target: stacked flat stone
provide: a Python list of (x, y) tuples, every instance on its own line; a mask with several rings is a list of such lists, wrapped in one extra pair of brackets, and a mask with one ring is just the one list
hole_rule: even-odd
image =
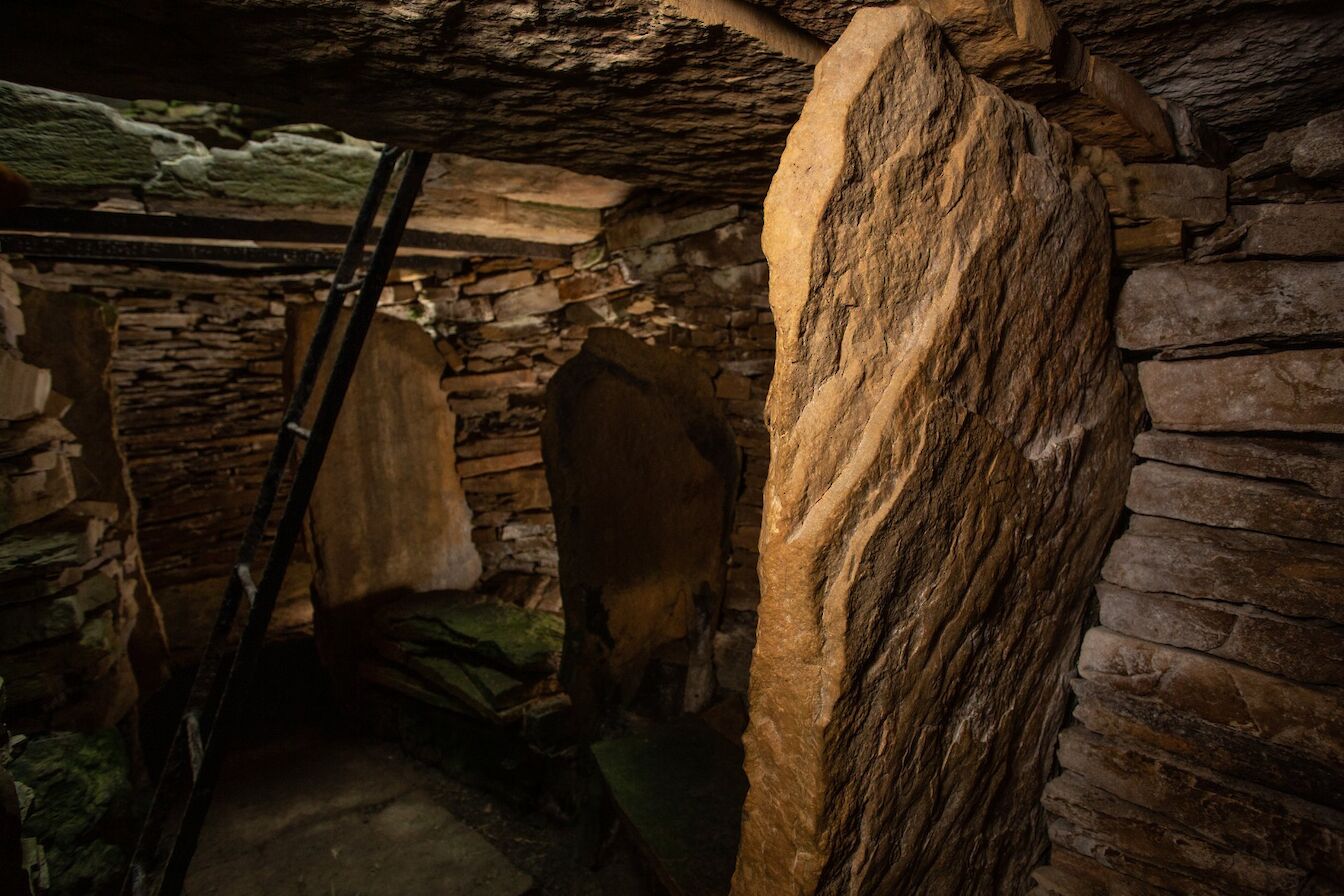
[(15, 347), (22, 332), (19, 291), (9, 264), (0, 260), (0, 305), (4, 308), (5, 340), (0, 349), (0, 540), (0, 674), (6, 681), (9, 723), (22, 730), (46, 730), (53, 727), (98, 728), (116, 723), (134, 704), (139, 693), (126, 649), (137, 615), (138, 554), (133, 534), (115, 503), (80, 499), (70, 461), (80, 456), (80, 446), (61, 420), (71, 401), (53, 391), (51, 371), (23, 362)]
[[(1137, 269), (1124, 284), (1116, 314), (1117, 342), (1137, 363), (1152, 428), (1138, 436), (1128, 497), (1129, 525), (1108, 554), (1097, 589), (1101, 623), (1086, 634), (1077, 668), (1075, 722), (1059, 738), (1060, 773), (1044, 790), (1053, 848), (1049, 865), (1036, 871), (1037, 893), (1052, 896), (1110, 893), (1202, 894), (1337, 892), (1344, 883), (1344, 201), (1344, 115), (1335, 113), (1278, 136), (1224, 171), (1168, 172), (1131, 178), (1134, 204), (1166, 203), (1173, 220), (1213, 220), (1217, 192), (1204, 190), (1226, 176), (1231, 203), (1207, 235), (1181, 245), (1171, 264)], [(1177, 203), (1179, 190), (1144, 197), (1142, 184), (1202, 184)]]

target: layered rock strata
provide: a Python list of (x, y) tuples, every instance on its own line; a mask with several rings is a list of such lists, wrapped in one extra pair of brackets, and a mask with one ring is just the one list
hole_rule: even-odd
[(750, 783), (733, 892), (743, 894), (994, 892), (1023, 880), (1045, 842), (1038, 801), (1065, 706), (1065, 681), (1093, 577), (1121, 504), (1136, 410), (1106, 320), (1109, 266), (1104, 196), (1095, 179), (1074, 165), (1068, 135), (957, 65), (930, 17), (909, 7), (862, 11), (817, 69), (816, 87), (790, 140), (767, 203), (765, 239), (779, 355), (767, 409), (772, 451), (761, 546), (762, 599), (752, 675), (746, 766)]

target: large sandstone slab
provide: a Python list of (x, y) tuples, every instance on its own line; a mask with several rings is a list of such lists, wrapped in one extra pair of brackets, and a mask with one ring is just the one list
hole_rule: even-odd
[(1192, 599), (1170, 594), (1137, 592), (1102, 583), (1097, 585), (1101, 625), (1118, 632), (1162, 644), (1196, 650), (1309, 684), (1344, 686), (1344, 635), (1338, 626), (1295, 619), (1244, 606)]
[(124, 97), (173, 96), (227, 101), (267, 110), (295, 121), (317, 121), (362, 138), (408, 146), (560, 168), (702, 193), (730, 193), (759, 200), (773, 172), (778, 152), (810, 85), (811, 66), (733, 29), (694, 20), (651, 0), (619, 4), (593, 4), (566, 0), (522, 5), (506, 0), (463, 3), (429, 0), (397, 5), (265, 0), (244, 8), (231, 0), (193, 0), (171, 10), (140, 2), (133, 11), (81, 0), (38, 14), (37, 9), (19, 8), (7, 23), (7, 51), (0, 60), (0, 78), (49, 88)]
[(595, 327), (579, 353), (560, 368), (548, 384), (542, 445), (555, 520), (561, 590), (566, 621), (560, 680), (572, 699), (578, 724), (590, 727), (633, 699), (656, 652), (679, 641), (692, 658), (685, 679), (685, 703), (692, 711), (702, 708), (713, 692), (713, 635), (723, 603), (733, 506), (739, 486), (740, 454), (709, 379), (690, 358), (667, 349), (647, 345), (622, 331)]
[(1105, 322), (1109, 253), (1104, 196), (1092, 177), (1073, 167), (1066, 135), (985, 83), (963, 74), (925, 14), (900, 7), (862, 11), (817, 69), (816, 87), (791, 138), (767, 201), (764, 239), (777, 332), (777, 364), (767, 409), (772, 448), (761, 541), (762, 596), (751, 683), (746, 769), (751, 782), (734, 889), (741, 896), (868, 892), (946, 894), (1023, 886), (1045, 836), (1037, 802), (1063, 709), (1063, 683), (1091, 578), (1120, 505), (1133, 423), (1132, 401)]
[(1296, 340), (1307, 341), (1344, 338), (1344, 263), (1245, 262), (1147, 267), (1133, 273), (1122, 288), (1116, 312), (1117, 341), (1124, 349), (1149, 350), (1227, 344), (1269, 344)]
[(1151, 361), (1139, 364), (1140, 383), (1156, 428), (1190, 431), (1271, 431), (1344, 433), (1344, 349), (1331, 348), (1173, 362)]
[(1132, 472), (1126, 505), (1136, 513), (1178, 519), (1215, 527), (1241, 529), (1344, 545), (1344, 502), (1320, 495), (1301, 486), (1235, 476), (1154, 461), (1137, 465)]
[(1283, 480), (1300, 483), (1322, 495), (1337, 499), (1344, 498), (1344, 442), (1272, 436), (1250, 436), (1200, 435), (1152, 430), (1136, 436), (1134, 452), (1140, 457), (1208, 470), (1266, 479)]
[(1098, 627), (1087, 633), (1078, 662), (1079, 675), (1085, 679), (1137, 697), (1159, 701), (1174, 710), (1242, 731), (1268, 743), (1295, 749), (1324, 763), (1344, 764), (1344, 699), (1337, 690), (1317, 689), (1198, 652), (1179, 649), (1127, 636)]
[(1344, 624), (1344, 549), (1332, 545), (1244, 531), (1216, 528), (1156, 517), (1133, 516), (1127, 531), (1111, 548), (1101, 572), (1104, 580), (1133, 590), (1175, 593), (1189, 597), (1255, 605), (1286, 616), (1310, 617)]
[[(455, 420), (438, 385), (444, 362), (429, 337), (416, 323), (375, 315), (315, 488), (308, 515), (308, 542), (315, 565), (314, 587), (315, 623), (325, 662), (342, 677), (353, 674), (353, 660), (367, 644), (366, 619), (368, 609), (380, 599), (403, 593), (471, 588), (480, 576), (481, 562), (471, 538), (471, 515), (454, 463)], [(310, 342), (320, 309), (314, 305), (291, 310), (287, 366), (292, 377)], [(335, 351), (329, 352), (319, 387), (324, 383)]]

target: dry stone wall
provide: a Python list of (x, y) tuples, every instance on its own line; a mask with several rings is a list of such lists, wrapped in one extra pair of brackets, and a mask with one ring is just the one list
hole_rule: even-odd
[[(106, 415), (107, 315), (107, 306), (73, 302), (75, 297), (29, 296), (29, 308), (45, 317), (45, 304), (69, 298), (64, 345), (89, 364), (88, 377), (64, 364), (40, 367), (19, 355), (27, 337), (23, 294), (8, 260), (0, 259), (0, 305), (4, 322), (0, 355), (0, 592), (0, 683), (7, 722), (20, 730), (97, 729), (118, 723), (135, 704), (142, 683), (150, 689), (161, 679), (164, 645), (152, 597), (144, 584), (131, 504), (119, 489), (124, 472), (115, 445), (115, 431)], [(84, 460), (85, 445), (110, 454)]]
[[(169, 642), (176, 658), (188, 663), (204, 648), (230, 566), (267, 461), (283, 406), (284, 310), (288, 302), (312, 302), (316, 277), (217, 276), (151, 268), (58, 264), (27, 268), (25, 279), (34, 286), (95, 298), (106, 305), (116, 321), (117, 339), (109, 370), (118, 396), (116, 421), (139, 511), (138, 523), (146, 573), (164, 613)], [(312, 570), (302, 561), (295, 566), (277, 614), (275, 631), (301, 630), (312, 622), (306, 586)]]
[[(383, 297), (381, 312), (415, 321), (431, 332), (443, 361), (442, 395), (456, 418), (456, 462), (472, 517), (484, 589), (528, 606), (560, 611), (556, 541), (540, 447), (545, 387), (558, 367), (578, 352), (591, 326), (613, 327), (687, 355), (708, 376), (742, 453), (741, 483), (737, 483), (724, 609), (714, 647), (719, 687), (745, 693), (755, 626), (757, 541), (768, 450), (762, 409), (773, 366), (774, 328), (766, 297), (766, 267), (760, 247), (760, 209), (642, 196), (611, 216), (602, 238), (576, 248), (571, 259), (474, 258), (440, 271), (397, 270)], [(28, 270), (32, 285), (95, 296), (115, 307), (120, 339), (111, 370), (121, 399), (117, 417), (137, 499), (148, 575), (162, 604), (175, 657), (188, 662), (204, 647), (222, 586), (266, 462), (283, 406), (286, 308), (311, 303), (324, 294), (321, 275), (204, 274), (145, 267), (57, 264)], [(274, 624), (279, 631), (304, 631), (311, 625), (310, 564), (296, 563)]]
[(1127, 528), (1111, 549), (1096, 589), (1100, 619), (1084, 638), (1076, 674), (1074, 720), (1058, 740), (1059, 773), (1043, 792), (1053, 847), (1048, 866), (1034, 872), (1039, 896), (1127, 893), (1161, 894), (1332, 893), (1344, 891), (1344, 439), (1344, 201), (1344, 115), (1334, 114), (1269, 140), (1225, 171), (1181, 166), (1100, 166), (1117, 221), (1116, 249), (1129, 268), (1116, 311), (1117, 340), (1137, 365), (1151, 425), (1135, 442)]

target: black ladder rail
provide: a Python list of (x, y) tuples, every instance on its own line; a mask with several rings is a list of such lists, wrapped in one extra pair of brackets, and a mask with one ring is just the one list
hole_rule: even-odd
[[(123, 888), (122, 896), (176, 896), (181, 892), (217, 780), (224, 738), (254, 673), (271, 616), (346, 392), (431, 155), (412, 151), (364, 277), (354, 282), (367, 237), (401, 151), (390, 149), (382, 152), (317, 324), (287, 410), (212, 633), (171, 746)], [(253, 583), (252, 567), (274, 505), (278, 488), (296, 443), (301, 438), (305, 443), (260, 582)], [(299, 424), (313, 390), (348, 292), (359, 290), (310, 430)], [(245, 624), (230, 661), (228, 640), (243, 596), (250, 601)]]

